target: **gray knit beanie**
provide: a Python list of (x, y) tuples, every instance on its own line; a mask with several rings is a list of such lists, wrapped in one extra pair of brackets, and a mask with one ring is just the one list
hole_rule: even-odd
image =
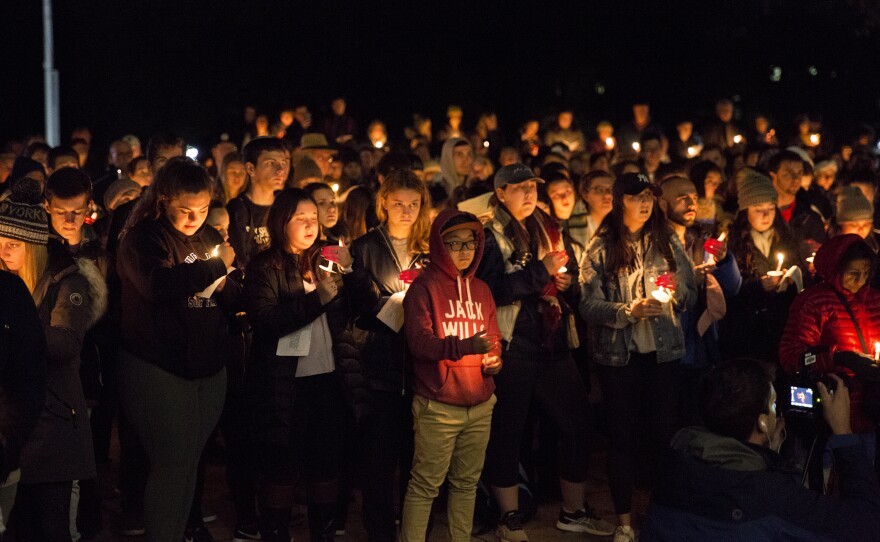
[(844, 186), (839, 189), (837, 200), (837, 210), (836, 219), (838, 223), (864, 221), (868, 221), (873, 220), (873, 206), (858, 187), (854, 186)]
[(49, 231), (47, 214), (43, 205), (44, 201), (39, 181), (24, 176), (12, 188), (11, 195), (0, 203), (0, 236), (39, 245), (47, 245)]
[(738, 196), (739, 210), (743, 210), (750, 206), (766, 203), (772, 203), (776, 204), (778, 200), (778, 195), (769, 177), (766, 176), (751, 168), (747, 168), (740, 171), (736, 178)]

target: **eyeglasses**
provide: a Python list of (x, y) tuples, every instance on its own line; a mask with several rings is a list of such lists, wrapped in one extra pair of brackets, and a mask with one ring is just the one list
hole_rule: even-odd
[(475, 249), (476, 245), (476, 240), (472, 240), (468, 241), (459, 241), (443, 242), (448, 247), (450, 251), (455, 252), (470, 251)]
[(611, 188), (601, 187), (593, 187), (589, 189), (589, 191), (594, 193), (599, 196), (612, 195), (612, 190)]

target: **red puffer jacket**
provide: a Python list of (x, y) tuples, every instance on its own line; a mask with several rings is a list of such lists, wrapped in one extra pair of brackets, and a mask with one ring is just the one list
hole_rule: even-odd
[[(830, 347), (830, 353), (818, 355), (817, 368), (824, 373), (841, 370), (833, 364), (832, 357), (835, 351), (851, 351), (863, 353), (855, 325), (835, 291), (843, 294), (851, 308), (858, 322), (870, 354), (875, 342), (880, 342), (880, 292), (866, 284), (855, 295), (842, 287), (839, 265), (842, 256), (850, 246), (862, 240), (858, 235), (850, 234), (833, 238), (824, 244), (816, 254), (814, 263), (818, 274), (825, 277), (825, 281), (802, 292), (793, 302), (779, 348), (780, 364), (787, 373), (794, 374), (800, 369), (800, 358), (802, 353), (813, 346), (824, 345)], [(874, 433), (875, 426), (861, 410), (862, 387), (856, 379), (851, 394), (851, 417), (853, 432), (858, 433)]]

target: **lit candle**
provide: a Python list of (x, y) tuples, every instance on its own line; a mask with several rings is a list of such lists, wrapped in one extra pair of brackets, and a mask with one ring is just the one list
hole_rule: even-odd
[(668, 292), (663, 286), (659, 286), (658, 289), (652, 292), (652, 296), (658, 301), (662, 303), (666, 303), (670, 301), (671, 298)]
[(739, 144), (743, 142), (743, 136), (739, 134), (737, 134), (733, 137), (733, 141), (735, 144)]
[(780, 273), (783, 265), (784, 257), (782, 253), (780, 252), (781, 253), (777, 253), (777, 257), (778, 263), (776, 270), (776, 273)]
[(338, 183), (334, 183), (331, 185), (331, 189), (332, 189), (334, 193), (338, 193), (339, 189), (340, 188)]
[(567, 267), (565, 266), (563, 266), (559, 268), (558, 271), (559, 274), (566, 273), (567, 271)]
[(722, 232), (717, 239), (718, 239), (719, 242), (723, 242), (726, 237), (726, 232)]
[(380, 140), (375, 142), (374, 145), (377, 149), (379, 149), (383, 148), (384, 144), (384, 142)]
[(874, 347), (874, 358), (875, 362), (880, 361), (880, 342), (875, 342)]
[(483, 146), (484, 148), (488, 148), (490, 146), (490, 142), (488, 140), (484, 140), (486, 141), (483, 141)]
[(632, 145), (632, 149), (637, 152), (640, 152), (640, 143), (638, 142), (633, 142)]
[(697, 155), (696, 148), (693, 146), (689, 146), (687, 149), (687, 153), (689, 157), (693, 157)]
[(615, 142), (613, 137), (609, 137), (605, 138), (605, 144), (607, 149), (613, 149), (615, 145)]
[(819, 144), (820, 142), (820, 136), (818, 133), (814, 133), (809, 135), (809, 140), (811, 144), (815, 146)]
[(217, 257), (219, 252), (219, 247), (222, 246), (218, 244), (215, 247), (212, 251), (211, 253), (211, 257)]

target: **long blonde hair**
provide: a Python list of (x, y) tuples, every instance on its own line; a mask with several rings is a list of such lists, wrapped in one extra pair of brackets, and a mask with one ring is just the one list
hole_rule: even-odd
[(411, 171), (407, 169), (400, 169), (392, 172), (385, 178), (380, 187), (376, 199), (376, 215), (383, 224), (387, 223), (388, 215), (383, 205), (390, 194), (398, 190), (411, 190), (417, 192), (420, 198), (420, 207), (418, 215), (410, 230), (408, 250), (412, 253), (428, 253), (431, 223), (430, 214), (431, 200), (425, 184)]
[[(48, 265), (48, 250), (45, 244), (36, 244), (23, 241), (25, 249), (25, 257), (22, 267), (17, 271), (12, 271), (24, 282), (31, 294), (33, 294), (39, 280), (45, 271)], [(0, 260), (0, 268), (6, 271), (10, 271), (2, 260)]]

